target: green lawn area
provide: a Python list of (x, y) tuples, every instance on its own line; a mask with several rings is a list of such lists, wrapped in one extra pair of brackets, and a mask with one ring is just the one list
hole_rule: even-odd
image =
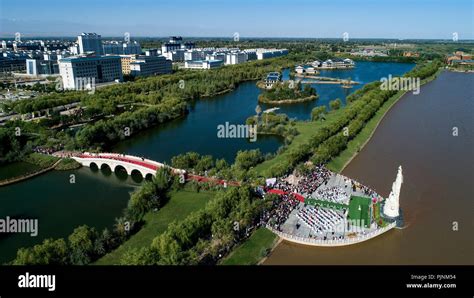
[(297, 121), (294, 126), (298, 131), (299, 133), (288, 146), (287, 150), (271, 159), (264, 162), (256, 166), (253, 170), (257, 172), (260, 175), (264, 176), (268, 176), (266, 171), (274, 165), (277, 164), (286, 159), (289, 154), (294, 150), (303, 144), (308, 143), (309, 141), (319, 129), (327, 126), (331, 126), (332, 124), (338, 117), (342, 112), (343, 108), (338, 110), (332, 111), (325, 115), (326, 121)]
[(59, 159), (60, 158), (49, 155), (37, 153), (31, 153), (23, 159), (23, 161), (40, 166), (40, 167), (45, 168), (49, 167), (59, 160)]
[(274, 245), (278, 238), (277, 236), (269, 230), (265, 228), (259, 228), (242, 244), (233, 250), (233, 252), (227, 257), (221, 261), (220, 265), (254, 265), (258, 263), (262, 258), (266, 256), (268, 250), (270, 250)]
[(371, 199), (367, 197), (351, 196), (349, 206), (348, 219), (357, 221), (362, 224), (366, 227), (370, 227), (371, 221), (370, 222), (371, 217), (370, 210), (371, 203)]
[(182, 220), (191, 213), (204, 207), (207, 202), (214, 196), (213, 192), (202, 191), (198, 193), (190, 191), (184, 191), (173, 192), (170, 194), (171, 198), (166, 205), (156, 212), (152, 211), (146, 214), (144, 218), (145, 223), (141, 230), (112, 252), (106, 255), (93, 264), (98, 265), (118, 265), (122, 256), (125, 252), (133, 248), (138, 248), (150, 246), (154, 238), (165, 231), (170, 223), (175, 220)]

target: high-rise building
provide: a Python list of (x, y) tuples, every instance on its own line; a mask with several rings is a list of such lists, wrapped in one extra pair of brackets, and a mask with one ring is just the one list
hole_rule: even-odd
[(95, 52), (96, 55), (102, 55), (103, 53), (103, 48), (101, 35), (99, 35), (95, 33), (82, 33), (82, 34), (78, 36), (79, 54), (83, 54), (87, 52)]
[(64, 89), (81, 89), (81, 84), (85, 81), (92, 81), (96, 83), (102, 83), (117, 80), (122, 81), (123, 79), (121, 65), (121, 56), (81, 56), (79, 57), (70, 57), (59, 60), (59, 69), (63, 84)]

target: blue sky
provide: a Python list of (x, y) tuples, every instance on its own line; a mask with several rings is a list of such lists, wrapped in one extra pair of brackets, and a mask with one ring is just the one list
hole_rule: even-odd
[(453, 32), (457, 32), (460, 39), (474, 39), (473, 0), (338, 0), (234, 0), (230, 1), (218, 0), (132, 0), (83, 0), (71, 2), (64, 0), (0, 0), (0, 36), (11, 36), (17, 31), (26, 36), (74, 36), (83, 31), (96, 32), (105, 36), (123, 36), (124, 32), (130, 32), (132, 36), (164, 36), (175, 35), (213, 37), (218, 36), (231, 38), (236, 31), (243, 37), (299, 37), (322, 38), (342, 37), (343, 32), (348, 32), (351, 38), (439, 38), (451, 39)]

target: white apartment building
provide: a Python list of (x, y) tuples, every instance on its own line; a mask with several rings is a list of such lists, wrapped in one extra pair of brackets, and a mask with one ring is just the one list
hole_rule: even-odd
[(225, 64), (229, 65), (233, 65), (247, 62), (248, 58), (247, 54), (244, 52), (236, 52), (232, 53), (228, 53), (226, 56)]
[(118, 56), (81, 56), (79, 57), (70, 57), (59, 60), (59, 72), (62, 78), (63, 86), (64, 89), (69, 89), (82, 90), (83, 82), (85, 80), (89, 82), (99, 83), (110, 82), (116, 80), (122, 81), (123, 79), (121, 65), (121, 58)]

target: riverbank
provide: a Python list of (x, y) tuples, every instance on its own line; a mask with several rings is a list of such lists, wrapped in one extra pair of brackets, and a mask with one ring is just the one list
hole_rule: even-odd
[(23, 181), (29, 179), (47, 172), (54, 169), (60, 162), (58, 159), (55, 163), (48, 167), (44, 168), (40, 168), (39, 170), (19, 176), (14, 177), (0, 181), (0, 187), (9, 185)]
[[(384, 105), (379, 109), (374, 117), (369, 121), (358, 135), (348, 143), (347, 148), (336, 157), (333, 158), (327, 165), (328, 169), (335, 172), (341, 173), (365, 146), (371, 139), (377, 128), (391, 108), (409, 91), (399, 91), (398, 93), (384, 103)], [(428, 78), (421, 81), (421, 86), (434, 80), (443, 70), (443, 68), (439, 68), (437, 72)]]
[(280, 239), (277, 235), (273, 233), (266, 228), (262, 227), (252, 233), (252, 235), (245, 241), (237, 247), (225, 258), (218, 264), (223, 265), (255, 265), (257, 264), (268, 255), (269, 255), (272, 249), (279, 243)]
[[(59, 163), (60, 159), (56, 157), (48, 155), (37, 153), (32, 153), (22, 159), (22, 162), (26, 163), (27, 167), (25, 172), (18, 175), (12, 177), (8, 177), (0, 181), (0, 186), (5, 186), (23, 181), (29, 179), (47, 172), (54, 169)], [(27, 170), (32, 168), (34, 170)]]
[(298, 103), (307, 102), (312, 101), (317, 99), (318, 97), (317, 95), (313, 95), (311, 96), (302, 98), (294, 99), (274, 100), (270, 100), (268, 99), (264, 96), (259, 96), (258, 98), (258, 102), (272, 105), (282, 105)]
[(312, 81), (309, 83), (316, 84), (342, 84), (353, 85), (360, 84), (359, 82), (347, 79), (336, 78), (330, 77), (321, 76), (309, 75), (296, 74), (295, 77), (302, 79), (308, 79), (315, 80), (317, 81)]
[(78, 169), (82, 166), (72, 159), (68, 158), (61, 159), (61, 158), (49, 155), (37, 153), (33, 153), (21, 160), (28, 165), (28, 168), (33, 168), (33, 171), (24, 171), (26, 172), (12, 177), (8, 177), (0, 181), (0, 186), (5, 186), (20, 182), (37, 176), (45, 173), (51, 170), (57, 170), (62, 171)]

